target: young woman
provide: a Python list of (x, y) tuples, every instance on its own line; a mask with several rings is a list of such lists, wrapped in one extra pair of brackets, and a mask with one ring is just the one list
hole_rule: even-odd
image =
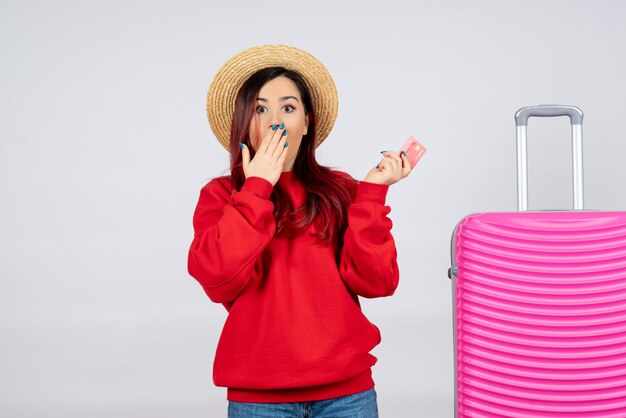
[(320, 61), (302, 50), (282, 45), (264, 45), (243, 51), (224, 64), (212, 82), (206, 101), (210, 125), (220, 143), (230, 152), (230, 175), (212, 180), (202, 189), (194, 217), (195, 234), (189, 253), (188, 265), (190, 274), (197, 279), (211, 300), (224, 305), (229, 313), (218, 344), (213, 371), (215, 385), (228, 387), (229, 417), (334, 417), (373, 418), (378, 416), (371, 368), (377, 359), (369, 353), (380, 341), (380, 332), (361, 312), (358, 296), (370, 298), (394, 294), (399, 277), (389, 215), (385, 200), (388, 187), (411, 173), (407, 157), (387, 150), (380, 162), (359, 183), (346, 174), (317, 164), (314, 150), (329, 134), (337, 114), (337, 93), (332, 79)]

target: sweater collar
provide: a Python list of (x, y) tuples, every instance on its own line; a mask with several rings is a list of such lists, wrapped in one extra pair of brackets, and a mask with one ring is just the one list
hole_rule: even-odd
[(294, 208), (298, 208), (305, 204), (307, 194), (305, 189), (301, 182), (297, 179), (293, 171), (289, 171), (282, 173), (277, 183), (285, 194), (288, 196), (290, 201)]
[(282, 185), (287, 185), (291, 183), (298, 182), (296, 178), (295, 173), (292, 171), (285, 171), (287, 172), (282, 172), (279, 178), (278, 182)]

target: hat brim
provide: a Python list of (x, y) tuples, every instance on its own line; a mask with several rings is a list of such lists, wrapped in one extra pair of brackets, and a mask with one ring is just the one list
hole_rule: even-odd
[(316, 146), (320, 145), (328, 136), (334, 125), (338, 110), (338, 100), (336, 88), (333, 80), (328, 71), (320, 61), (307, 52), (287, 45), (261, 45), (244, 50), (227, 61), (220, 69), (213, 79), (207, 94), (206, 107), (209, 124), (216, 137), (225, 149), (229, 150), (231, 126), (235, 107), (235, 99), (241, 87), (248, 78), (259, 70), (270, 67), (282, 67), (297, 72), (302, 76), (310, 91), (317, 122), (315, 127), (316, 131)]

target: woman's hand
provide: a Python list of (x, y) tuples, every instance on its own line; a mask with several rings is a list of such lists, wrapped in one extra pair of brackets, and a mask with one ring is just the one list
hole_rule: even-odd
[(380, 162), (377, 167), (369, 171), (363, 181), (378, 184), (391, 185), (399, 181), (409, 175), (412, 170), (408, 159), (405, 154), (399, 155), (392, 151), (385, 151), (383, 154), (384, 158)]
[(259, 177), (265, 179), (273, 185), (276, 184), (283, 170), (284, 164), (287, 154), (287, 143), (286, 139), (287, 131), (274, 124), (269, 129), (256, 151), (254, 158), (250, 162), (250, 151), (247, 145), (242, 144), (242, 162), (244, 174), (246, 178), (253, 177)]

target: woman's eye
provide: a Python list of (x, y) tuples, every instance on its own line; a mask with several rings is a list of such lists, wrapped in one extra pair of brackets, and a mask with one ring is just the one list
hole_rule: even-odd
[(262, 113), (266, 112), (267, 109), (263, 106), (257, 106), (256, 108), (256, 112), (258, 113)]
[(288, 113), (289, 113), (296, 109), (294, 107), (290, 105), (287, 105), (283, 107), (283, 111), (284, 111)]

